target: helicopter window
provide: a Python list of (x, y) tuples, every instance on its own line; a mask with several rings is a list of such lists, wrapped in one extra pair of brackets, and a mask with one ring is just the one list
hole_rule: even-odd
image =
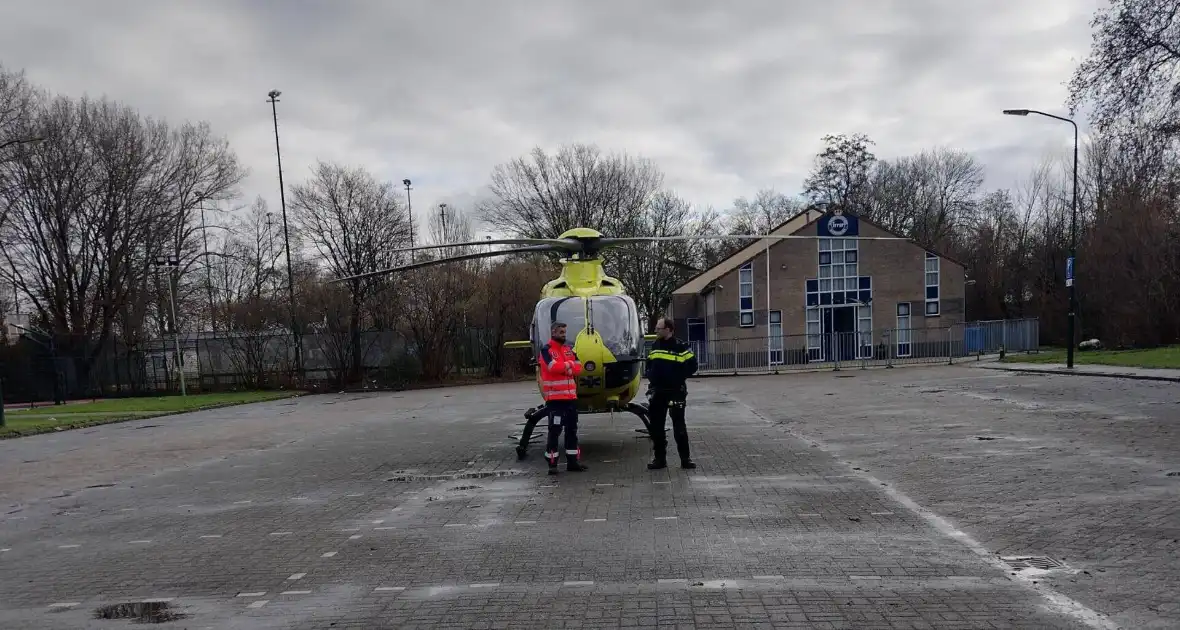
[(547, 298), (539, 301), (535, 309), (535, 327), (533, 332), (536, 346), (544, 345), (551, 337), (550, 325), (555, 321), (560, 321), (566, 324), (567, 343), (572, 344), (577, 334), (585, 328), (586, 322), (585, 308), (583, 298), (577, 297), (561, 297), (559, 298)]
[(601, 337), (605, 345), (616, 358), (638, 358), (643, 337), (636, 308), (631, 300), (624, 296), (596, 296), (591, 298), (591, 319), (595, 330)]

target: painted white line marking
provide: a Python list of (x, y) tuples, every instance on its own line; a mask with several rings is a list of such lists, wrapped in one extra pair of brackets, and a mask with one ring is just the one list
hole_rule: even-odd
[(596, 486), (601, 487), (612, 487), (616, 484), (610, 483), (597, 483)]
[(286, 579), (292, 581), (296, 580), (299, 580), (306, 576), (306, 573), (295, 573)]
[(313, 591), (309, 590), (291, 590), (287, 591), (280, 592), (280, 595), (304, 595), (309, 594)]
[(338, 553), (335, 551), (331, 551), (333, 552), (328, 552), (324, 553), (321, 557), (326, 558), (334, 557)]
[(375, 527), (374, 530), (378, 531), (391, 530), (395, 529), (395, 527)]
[(383, 519), (375, 519), (377, 520), (373, 520), (372, 523), (378, 525), (382, 524), (386, 521)]
[(594, 581), (565, 581), (563, 584), (566, 586), (576, 586), (593, 585)]
[(732, 514), (727, 516), (727, 518), (748, 518), (750, 517), (746, 514)]
[(263, 607), (270, 600), (259, 600), (251, 603), (248, 607), (257, 609)]
[(361, 535), (359, 534), (354, 534), (349, 537), (350, 540), (353, 540), (361, 538)]
[(404, 591), (406, 587), (378, 587), (374, 589), (377, 592), (397, 592)]
[(458, 523), (448, 523), (450, 524), (445, 524), (444, 527), (462, 527), (466, 524)]
[(234, 503), (235, 505), (248, 504), (252, 503), (252, 500), (243, 500), (241, 501), (235, 501)]
[(359, 528), (346, 528), (339, 531), (344, 532), (355, 532), (360, 531)]
[(855, 580), (879, 580), (884, 579), (880, 576), (865, 576), (849, 575), (850, 579)]
[(296, 497), (291, 497), (291, 500), (306, 500), (309, 498), (305, 496), (294, 496)]
[(817, 517), (821, 515), (818, 513), (802, 513), (798, 516), (805, 517)]
[(541, 485), (540, 488), (554, 488), (557, 486), (555, 485)]
[(528, 524), (536, 524), (536, 521), (530, 520), (525, 520), (521, 521), (515, 521), (515, 524), (521, 525)]
[(260, 597), (266, 594), (264, 590), (263, 592), (242, 592), (235, 595), (238, 597)]
[(346, 497), (354, 498), (357, 497), (361, 497), (365, 495), (362, 493), (353, 493), (351, 494), (347, 494)]
[(54, 608), (67, 608), (76, 606), (80, 603), (76, 602), (62, 602), (58, 603), (53, 603), (48, 606)]
[(782, 579), (785, 577), (782, 575), (756, 575), (751, 577), (756, 580), (773, 580)]
[(881, 515), (892, 515), (895, 513), (891, 512), (872, 512), (871, 515), (876, 515), (874, 516)]
[(282, 532), (272, 532), (268, 535), (275, 536), (283, 536), (290, 535), (293, 533), (289, 531), (284, 531)]
[(663, 516), (661, 517), (654, 517), (654, 520), (675, 520), (679, 518), (676, 516)]
[(221, 535), (203, 535), (199, 538), (208, 539), (220, 538), (223, 536)]
[(604, 463), (613, 463), (617, 461), (618, 460), (612, 459), (603, 459), (605, 460), (600, 460)]
[(975, 581), (982, 580), (982, 578), (977, 576), (948, 576), (947, 579), (952, 580)]
[(163, 603), (172, 601), (176, 598), (172, 597), (159, 597), (155, 598), (148, 598), (140, 601), (148, 603)]
[(151, 540), (133, 540), (128, 542), (130, 543), (128, 544), (148, 544), (152, 542)]
[(68, 544), (66, 545), (60, 545), (59, 548), (64, 549), (73, 548), (77, 548), (81, 546), (78, 544)]
[(671, 481), (654, 481), (651, 483), (656, 484), (671, 484)]
[(584, 522), (604, 522), (607, 520), (604, 518), (594, 518), (590, 519), (584, 519)]
[(498, 582), (494, 583), (478, 583), (469, 585), (472, 588), (484, 588), (497, 587), (501, 584)]
[(189, 508), (196, 507), (192, 504), (183, 504), (178, 506), (180, 508)]
[[(991, 554), (983, 545), (939, 515), (922, 506), (908, 496), (864, 471), (857, 471), (856, 476), (883, 490), (892, 499), (910, 511), (919, 515), (941, 533), (964, 544), (982, 560), (997, 569), (1002, 570), (1005, 577), (1013, 581), (1021, 580), (1032, 590), (1036, 591), (1050, 603), (1053, 608), (1064, 614), (1069, 615), (1094, 628), (1105, 630), (1117, 630), (1119, 626), (1115, 624), (1105, 615), (1099, 613), (1068, 597), (1042, 584), (1033, 585), (1020, 575), (1010, 576), (1011, 568), (1000, 559)], [(770, 421), (752, 407), (738, 400), (738, 404), (744, 407), (753, 415), (763, 420)], [(817, 440), (795, 433), (793, 434), (815, 444), (820, 444)], [(826, 450), (826, 445), (821, 445), (822, 450)]]
[(658, 579), (657, 582), (662, 584), (673, 583), (685, 583), (688, 581), (685, 579)]
[(0, 548), (0, 553), (7, 552), (11, 550), (11, 548), (2, 548), (1, 550)]
[(124, 508), (119, 511), (123, 512), (127, 512), (134, 511), (137, 509), (135, 508)]

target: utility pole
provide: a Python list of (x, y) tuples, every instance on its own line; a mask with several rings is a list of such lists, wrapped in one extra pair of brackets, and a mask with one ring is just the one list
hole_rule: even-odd
[(177, 360), (181, 393), (182, 397), (187, 396), (184, 369), (183, 354), (181, 350), (179, 329), (177, 316), (175, 294), (171, 269), (179, 269), (179, 256), (155, 256), (155, 267), (167, 267), (166, 276), (171, 306), (174, 341), (177, 354)]
[(280, 145), (277, 122), (277, 113), (276, 104), (281, 93), (279, 90), (271, 90), (268, 95), (272, 108), (275, 136), (282, 216), (287, 267), (290, 319), (292, 331), (295, 343), (295, 356), (296, 370), (301, 383), (303, 379), (302, 342), (295, 315), (296, 310), (294, 294), (293, 271), (291, 259), (288, 226), (285, 202), (285, 188), (283, 182)]
[[(410, 248), (414, 248), (414, 220), (412, 210), (412, 205), (410, 193), (411, 189), (411, 180), (407, 178), (402, 180), (406, 190), (408, 216), (409, 220)], [(410, 253), (412, 264), (414, 261), (414, 253), (412, 249)]]
[(197, 191), (200, 201), (200, 208), (202, 235), (206, 272), (207, 292), (208, 298), (210, 325), (212, 332), (216, 335), (217, 329), (211, 271), (211, 265), (209, 259), (209, 253), (207, 235), (207, 228), (205, 214), (205, 200), (203, 191)]

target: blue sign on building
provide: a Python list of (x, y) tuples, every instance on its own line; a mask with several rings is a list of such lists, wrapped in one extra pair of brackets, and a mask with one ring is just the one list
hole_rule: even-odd
[(821, 237), (832, 237), (836, 238), (845, 237), (854, 237), (859, 235), (859, 227), (857, 217), (842, 213), (840, 214), (829, 213), (820, 218), (817, 224), (817, 234)]

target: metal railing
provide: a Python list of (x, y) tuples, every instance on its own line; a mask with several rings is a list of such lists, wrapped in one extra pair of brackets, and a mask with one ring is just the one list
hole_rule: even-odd
[(975, 322), (940, 328), (878, 329), (871, 332), (852, 332), (751, 337), (689, 342), (698, 360), (698, 374), (772, 373), (795, 370), (834, 369), (925, 363), (952, 363), (957, 359), (978, 358), (1000, 352), (1036, 352), (1039, 346), (1038, 323), (1036, 319)]

